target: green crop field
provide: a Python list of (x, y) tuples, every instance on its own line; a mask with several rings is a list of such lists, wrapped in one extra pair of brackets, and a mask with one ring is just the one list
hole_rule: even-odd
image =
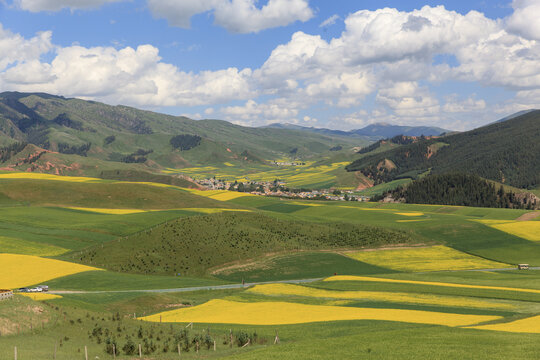
[[(147, 184), (120, 184), (113, 180), (98, 180), (86, 183), (41, 179), (4, 179), (0, 181), (0, 253), (35, 255), (95, 266), (107, 271), (88, 271), (51, 279), (45, 282), (58, 297), (35, 301), (17, 294), (12, 300), (0, 301), (0, 358), (13, 358), (15, 345), (20, 359), (58, 358), (63, 359), (84, 359), (85, 345), (90, 359), (113, 359), (113, 343), (119, 359), (138, 358), (138, 344), (147, 359), (177, 359), (180, 345), (181, 358), (288, 359), (533, 359), (540, 353), (540, 323), (534, 318), (540, 314), (540, 270), (512, 270), (519, 262), (540, 266), (540, 243), (492, 228), (488, 220), (513, 222), (528, 211), (516, 210), (422, 205), (287, 200), (250, 196), (220, 202), (176, 187)], [(414, 270), (433, 265), (432, 259), (405, 258), (409, 249), (454, 253), (460, 269)], [(501, 269), (476, 269), (475, 264), (496, 263)], [(280, 280), (322, 279), (304, 283), (281, 283)], [(354, 255), (365, 251), (370, 253), (366, 260), (358, 261)], [(390, 263), (388, 254), (395, 254), (400, 263)], [(12, 277), (25, 269), (8, 268)], [(71, 198), (68, 190), (79, 194)]]

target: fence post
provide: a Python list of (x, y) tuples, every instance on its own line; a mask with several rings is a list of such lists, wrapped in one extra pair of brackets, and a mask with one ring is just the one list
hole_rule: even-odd
[(177, 347), (178, 349), (178, 354), (180, 358), (181, 356), (181, 348), (179, 342)]
[(139, 345), (139, 358), (142, 358), (142, 348), (140, 342)]
[(53, 359), (56, 359), (57, 347), (57, 341), (55, 341), (54, 350)]
[(17, 346), (15, 346), (14, 349), (14, 359), (17, 360), (18, 357), (17, 354), (18, 356), (17, 351)]
[(213, 343), (214, 347), (214, 351), (216, 351), (216, 343), (215, 339)]
[(88, 360), (88, 352), (86, 344), (85, 347), (85, 360)]

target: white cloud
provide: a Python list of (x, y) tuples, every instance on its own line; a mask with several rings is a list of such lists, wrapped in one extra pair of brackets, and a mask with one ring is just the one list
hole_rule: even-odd
[(109, 3), (121, 1), (126, 1), (124, 0), (15, 0), (16, 6), (24, 10), (32, 12), (53, 11), (59, 11), (65, 8), (68, 8), (72, 10), (81, 9), (87, 9), (98, 8), (104, 4)]
[(302, 120), (307, 123), (317, 123), (318, 121), (318, 119), (317, 118), (313, 118), (309, 116), (304, 116)]
[(120, 103), (137, 106), (187, 106), (226, 102), (235, 99), (243, 99), (254, 94), (249, 89), (248, 80), (251, 74), (251, 69), (240, 70), (233, 68), (216, 71), (205, 71), (197, 74), (187, 73), (170, 64), (162, 62), (157, 49), (150, 45), (143, 45), (135, 49), (128, 47), (118, 50), (111, 47), (86, 48), (78, 46), (59, 48), (55, 57), (50, 64), (37, 61), (22, 61), (0, 74), (0, 88), (5, 90), (38, 91), (100, 100), (113, 103)]
[(34, 37), (27, 40), (18, 34), (15, 34), (3, 28), (2, 24), (0, 24), (0, 71), (4, 69), (11, 64), (18, 62), (32, 61), (40, 58), (40, 56), (52, 50), (53, 46), (51, 42), (52, 33), (48, 31), (39, 33)]
[(264, 103), (258, 103), (253, 100), (248, 100), (243, 106), (230, 106), (221, 108), (218, 112), (223, 115), (225, 119), (238, 124), (247, 125), (255, 125), (263, 123), (285, 122), (292, 123), (296, 123), (298, 122), (297, 118), (299, 110), (298, 108), (282, 106), (283, 102), (279, 99)]
[(338, 19), (339, 21), (340, 17), (340, 16), (336, 14), (334, 14), (322, 22), (319, 26), (320, 27), (327, 27), (335, 24)]
[(409, 117), (418, 117), (434, 115), (438, 113), (440, 109), (439, 101), (431, 95), (427, 89), (418, 87), (418, 84), (411, 82), (406, 83), (399, 83), (395, 84), (390, 88), (380, 90), (377, 95), (377, 101), (391, 108), (398, 116)]
[(448, 98), (445, 104), (442, 109), (444, 112), (451, 113), (461, 113), (479, 111), (486, 109), (486, 104), (485, 100), (481, 99), (477, 99), (473, 96), (459, 102), (457, 94), (456, 93)]
[[(489, 87), (503, 87), (517, 94), (513, 102), (518, 109), (539, 105), (535, 99), (540, 89), (540, 41), (535, 40), (535, 22), (518, 29), (517, 24), (527, 24), (522, 9), (534, 10), (538, 1), (516, 0), (513, 4), (516, 12), (506, 19), (492, 20), (475, 11), (464, 14), (446, 10), (443, 6), (426, 7), (408, 12), (393, 9), (361, 10), (345, 18), (345, 29), (340, 36), (328, 41), (317, 35), (295, 32), (289, 41), (274, 48), (264, 64), (255, 69), (228, 68), (214, 71), (188, 72), (161, 60), (158, 49), (150, 45), (118, 48), (104, 47), (87, 48), (79, 46), (55, 47), (51, 42), (51, 32), (44, 32), (27, 39), (0, 28), (0, 89), (27, 91), (43, 91), (70, 96), (81, 96), (102, 101), (140, 106), (211, 106), (204, 114), (250, 124), (261, 124), (268, 121), (299, 122), (299, 112), (319, 103), (326, 108), (339, 107), (349, 109), (350, 115), (339, 117), (344, 124), (364, 124), (371, 121), (380, 121), (424, 123), (450, 121), (463, 127), (479, 118), (478, 113), (494, 111), (485, 101), (468, 92), (438, 102), (435, 85), (449, 80)], [(297, 15), (305, 12), (305, 19), (313, 15), (306, 0), (299, 1), (271, 0), (256, 8), (254, 0), (203, 0), (197, 1), (147, 0), (157, 16), (169, 16), (176, 26), (189, 26), (189, 19), (195, 14), (213, 12), (216, 23), (236, 32), (258, 31), (269, 26), (278, 26), (284, 7)], [(367, 99), (375, 104), (376, 110), (363, 114), (358, 110)], [(42, 54), (56, 50), (56, 55), (51, 62), (41, 61)], [(226, 106), (229, 101), (242, 101), (242, 105)], [(452, 114), (458, 114), (461, 120), (451, 119)], [(225, 19), (228, 10), (235, 15)], [(447, 58), (453, 58), (448, 64), (443, 61)], [(513, 104), (503, 104), (506, 110)], [(316, 115), (320, 123), (326, 120)]]
[(514, 0), (512, 4), (514, 11), (512, 15), (507, 20), (507, 26), (509, 30), (529, 39), (540, 40), (540, 1), (536, 0)]
[(270, 0), (259, 9), (256, 5), (256, 0), (185, 0), (181, 1), (171, 0), (148, 0), (149, 8), (155, 16), (166, 19), (171, 25), (189, 29), (191, 16), (213, 11), (215, 24), (223, 27), (233, 33), (255, 33), (266, 29), (288, 25), (296, 21), (305, 22), (313, 17), (313, 12), (307, 0)]

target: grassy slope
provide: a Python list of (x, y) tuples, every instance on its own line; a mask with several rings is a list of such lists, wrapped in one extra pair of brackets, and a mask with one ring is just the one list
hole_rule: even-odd
[[(363, 141), (346, 137), (328, 136), (294, 130), (263, 128), (247, 128), (216, 120), (195, 121), (184, 117), (177, 117), (140, 110), (123, 106), (111, 106), (95, 102), (91, 102), (75, 99), (65, 99), (57, 97), (23, 94), (18, 94), (19, 101), (36, 112), (45, 119), (50, 120), (63, 113), (73, 120), (81, 123), (85, 129), (93, 129), (93, 131), (81, 131), (63, 126), (53, 125), (50, 135), (51, 142), (61, 141), (72, 143), (92, 142), (95, 146), (89, 155), (105, 160), (111, 152), (131, 153), (140, 148), (155, 150), (148, 158), (155, 160), (160, 159), (166, 162), (163, 155), (172, 152), (169, 142), (170, 136), (184, 133), (197, 134), (218, 146), (206, 149), (205, 153), (185, 152), (185, 157), (189, 162), (198, 163), (206, 156), (217, 150), (227, 156), (226, 148), (232, 149), (232, 154), (238, 155), (246, 149), (258, 156), (270, 159), (281, 154), (288, 154), (294, 143), (298, 150), (298, 155), (309, 156), (322, 152), (338, 144), (353, 145)], [(105, 147), (103, 140), (108, 135), (116, 135), (116, 140)], [(153, 134), (135, 134), (138, 130), (147, 126), (153, 130)]]
[[(316, 222), (326, 221), (347, 222), (395, 228), (413, 232), (417, 241), (428, 243), (439, 242), (469, 253), (501, 262), (515, 264), (523, 262), (540, 265), (540, 244), (522, 239), (473, 221), (479, 219), (505, 219), (512, 220), (517, 218), (527, 211), (519, 210), (455, 207), (420, 205), (370, 203), (366, 204), (350, 203), (323, 202), (324, 206), (302, 206), (302, 202), (290, 202), (273, 199), (244, 198), (232, 200), (232, 202), (273, 212), (275, 216), (285, 216)], [(424, 212), (425, 216), (417, 217), (409, 217), (397, 214), (402, 211), (407, 212)], [(410, 220), (420, 220), (422, 221), (406, 222)]]
[(326, 252), (304, 252), (295, 254), (272, 257), (243, 266), (226, 270), (219, 271), (214, 275), (219, 278), (239, 283), (242, 279), (249, 282), (259, 282), (289, 279), (310, 278), (316, 278), (327, 277), (336, 274), (350, 274), (363, 275), (387, 273), (392, 273), (393, 271), (354, 260), (339, 254)]
[(226, 204), (192, 194), (184, 190), (173, 187), (160, 187), (143, 184), (108, 181), (87, 182), (83, 183), (70, 182), (68, 177), (66, 181), (22, 179), (0, 179), (0, 197), (10, 199), (14, 201), (33, 205), (72, 206), (76, 207), (113, 208), (158, 209), (198, 208), (211, 207), (227, 207)]
[[(218, 337), (218, 352), (202, 350), (200, 354), (183, 353), (183, 358), (195, 358), (199, 356), (253, 359), (270, 358), (296, 359), (359, 358), (392, 359), (453, 359), (457, 358), (492, 359), (513, 359), (534, 358), (538, 352), (539, 335), (510, 333), (375, 321), (343, 321), (339, 322), (283, 326), (258, 326), (195, 324), (195, 333), (208, 329)], [(88, 338), (87, 332), (98, 325), (113, 331), (121, 347), (125, 342), (125, 333), (134, 337), (139, 326), (154, 332), (154, 341), (158, 346), (158, 353), (151, 356), (157, 359), (171, 359), (171, 353), (163, 354), (161, 349), (171, 330), (170, 324), (147, 324), (124, 319), (118, 332), (118, 323), (109, 319), (117, 311), (123, 316), (154, 312), (170, 308), (182, 303), (199, 304), (215, 297), (243, 301), (289, 301), (321, 304), (333, 300), (303, 298), (254, 296), (239, 290), (166, 294), (117, 293), (113, 294), (68, 294), (62, 299), (49, 301), (60, 310), (45, 306), (52, 320), (43, 332), (38, 329), (39, 322), (34, 323), (34, 332), (30, 332), (28, 322), (23, 326), (21, 335), (0, 337), (0, 352), (12, 354), (14, 343), (18, 346), (20, 356), (31, 358), (51, 357), (55, 340), (62, 339), (62, 346), (58, 346), (57, 359), (73, 359), (87, 345), (91, 357), (105, 357), (104, 344)], [(493, 255), (506, 259), (528, 255), (533, 256), (536, 248), (521, 249), (512, 254), (511, 249), (522, 240), (474, 222), (470, 219), (515, 219), (525, 212), (510, 210), (391, 204), (386, 205), (326, 202), (305, 203), (266, 198), (248, 197), (226, 202), (221, 205), (260, 208), (269, 216), (313, 223), (338, 222), (376, 225), (407, 231), (416, 235), (419, 241), (439, 240), (456, 247), (470, 247), (472, 252), (488, 251), (494, 244), (501, 246)], [(55, 208), (13, 206), (16, 201), (0, 197), (0, 216), (2, 229), (11, 227), (12, 234), (28, 232), (28, 241), (32, 240), (35, 233), (70, 242), (80, 237), (81, 244), (90, 244), (97, 237), (103, 242), (137, 228), (148, 228), (159, 222), (179, 216), (175, 211), (122, 215), (101, 215)], [(412, 294), (456, 295), (515, 304), (516, 308), (506, 311), (452, 308), (441, 306), (423, 306), (400, 303), (392, 304), (356, 300), (344, 306), (400, 308), (459, 313), (498, 314), (508, 319), (538, 313), (538, 295), (505, 291), (451, 288), (423, 285), (351, 282), (321, 282), (310, 286), (330, 289), (405, 292)], [(211, 280), (122, 274), (106, 272), (89, 272), (58, 279), (50, 283), (56, 288), (97, 290), (108, 289), (166, 288), (217, 283)], [(469, 272), (410, 274), (384, 274), (375, 269), (372, 273), (379, 277), (431, 281), (437, 281), (540, 289), (540, 277), (538, 271), (489, 273)], [(365, 273), (368, 269), (336, 260), (338, 255), (313, 253), (294, 255), (277, 262), (276, 266), (264, 272), (252, 271), (250, 276), (265, 278), (321, 273), (335, 264), (341, 271)], [(230, 330), (255, 332), (269, 341), (267, 346), (258, 345), (242, 349), (225, 347), (220, 341)], [(424, 212), (423, 216), (405, 217), (398, 212)], [(277, 330), (281, 340), (280, 346), (270, 345)], [(171, 328), (177, 334), (186, 324), (176, 324)], [(425, 221), (406, 223), (396, 221), (417, 219)], [(166, 335), (155, 338), (161, 330)], [(54, 240), (42, 238), (44, 244)], [(122, 199), (114, 207), (122, 207)], [(25, 299), (29, 306), (36, 304)]]
[(178, 273), (201, 276), (207, 273), (208, 269), (232, 262), (250, 259), (269, 253), (311, 249), (356, 248), (363, 246), (374, 246), (410, 242), (408, 234), (401, 232), (384, 230), (379, 228), (345, 224), (316, 224), (278, 219), (260, 214), (242, 213), (225, 213), (174, 220), (139, 234), (107, 243), (103, 246), (97, 246), (75, 254), (74, 260), (117, 271), (156, 274), (169, 274)]

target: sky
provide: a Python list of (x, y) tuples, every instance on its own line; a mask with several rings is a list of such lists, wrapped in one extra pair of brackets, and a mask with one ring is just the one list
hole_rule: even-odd
[(517, 111), (540, 107), (540, 0), (442, 0), (436, 1), (396, 0), (99, 0), (0, 0), (0, 91), (43, 92), (98, 101), (113, 105), (119, 104), (197, 119), (221, 119), (248, 126), (263, 126), (275, 122), (349, 130), (380, 122), (409, 125), (431, 125), (453, 130), (468, 130), (494, 121)]

